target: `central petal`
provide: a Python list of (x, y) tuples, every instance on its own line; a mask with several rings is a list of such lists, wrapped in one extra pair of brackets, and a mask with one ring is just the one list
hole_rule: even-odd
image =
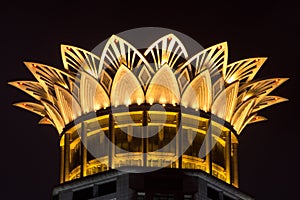
[(180, 94), (178, 84), (173, 72), (172, 71), (169, 66), (165, 65), (159, 69), (154, 76), (147, 90), (146, 97), (146, 101), (151, 104), (155, 103), (166, 104), (166, 103), (173, 104), (179, 104), (180, 100)]
[(115, 76), (111, 92), (111, 104), (112, 106), (125, 105), (127, 106), (131, 104), (140, 104), (144, 102), (144, 93), (141, 86), (139, 82), (135, 76), (128, 68), (123, 65), (118, 69), (118, 70)]

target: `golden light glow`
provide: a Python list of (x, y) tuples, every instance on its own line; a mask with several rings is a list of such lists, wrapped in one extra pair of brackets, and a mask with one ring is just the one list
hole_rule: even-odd
[[(61, 45), (61, 52), (64, 68), (63, 70), (42, 64), (31, 62), (24, 62), (37, 81), (16, 81), (8, 83), (35, 98), (35, 102), (21, 102), (14, 105), (35, 113), (41, 116), (40, 124), (51, 124), (56, 128), (61, 137), (60, 144), (62, 151), (62, 173), (61, 182), (63, 182), (102, 171), (123, 166), (138, 166), (201, 169), (234, 186), (238, 186), (237, 175), (237, 152), (238, 136), (247, 124), (266, 120), (264, 116), (259, 116), (257, 112), (264, 108), (288, 100), (281, 97), (268, 95), (288, 78), (274, 78), (263, 80), (253, 81), (254, 77), (267, 58), (260, 57), (241, 60), (228, 65), (228, 50), (226, 41), (208, 48), (190, 57), (182, 42), (174, 34), (169, 34), (157, 40), (143, 53), (123, 39), (114, 34), (107, 42), (100, 56), (73, 46)], [(79, 157), (85, 155), (79, 152), (84, 150), (83, 142), (88, 146), (97, 142), (96, 154), (95, 158)], [(152, 136), (145, 142), (141, 138), (123, 134), (125, 129), (131, 133), (148, 135), (153, 130), (158, 133)], [(206, 140), (207, 136), (211, 138), (213, 145), (212, 152), (201, 158), (199, 152), (206, 151), (210, 144)], [(168, 111), (150, 110), (152, 104), (160, 104)], [(189, 141), (191, 146), (184, 150), (179, 147), (183, 141)], [(107, 146), (104, 141), (107, 136), (116, 147)], [(198, 113), (205, 113), (205, 116), (185, 112), (183, 108)], [(167, 146), (172, 138), (176, 139), (176, 145)], [(226, 124), (213, 120), (212, 116), (224, 120)], [(76, 119), (81, 119), (79, 124), (72, 124)], [(215, 133), (215, 129), (221, 130), (219, 134)], [(98, 112), (93, 117), (88, 114)], [(79, 135), (85, 139), (81, 142)], [(79, 164), (83, 159), (85, 164)], [(114, 106), (117, 111), (112, 112)]]

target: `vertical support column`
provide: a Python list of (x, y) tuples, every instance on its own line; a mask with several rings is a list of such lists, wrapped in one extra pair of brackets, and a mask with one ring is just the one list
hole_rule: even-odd
[(114, 125), (115, 127), (115, 122), (113, 118), (113, 115), (110, 111), (109, 118), (109, 135), (110, 139), (109, 146), (109, 156), (108, 154), (109, 159), (108, 163), (110, 168), (114, 169), (115, 167), (114, 159), (115, 153), (115, 130)]
[(177, 116), (176, 114), (176, 151), (178, 160), (177, 160), (176, 164), (176, 168), (177, 168), (181, 169), (182, 167), (182, 157), (183, 153), (182, 146), (182, 135), (181, 128), (182, 130), (181, 123), (181, 112), (178, 112)]
[(64, 181), (64, 164), (65, 166), (64, 160), (65, 154), (64, 156), (65, 152), (64, 150), (65, 146), (65, 143), (64, 146), (60, 146), (60, 183), (63, 183)]
[(127, 136), (128, 142), (131, 142), (133, 134), (133, 126), (132, 125), (128, 125), (127, 128)]
[(227, 131), (226, 134), (225, 152), (225, 158), (226, 166), (225, 164), (226, 174), (226, 182), (230, 184), (231, 184), (231, 131)]
[[(161, 123), (159, 126), (158, 124), (158, 144), (157, 142), (158, 147), (160, 146), (161, 142), (165, 141), (164, 140), (165, 135), (164, 134), (164, 127)], [(166, 167), (163, 165), (167, 162), (166, 158), (161, 158), (160, 161), (161, 159), (160, 166), (162, 167)], [(151, 163), (150, 167), (153, 167), (153, 161), (152, 164)], [(155, 148), (153, 149), (157, 150), (160, 148), (155, 149)]]
[(210, 174), (212, 174), (212, 152), (211, 154), (212, 148), (211, 149), (212, 143), (212, 131), (211, 124), (208, 128), (207, 133), (205, 138), (206, 156), (206, 172)]
[(70, 158), (70, 133), (67, 133), (66, 131), (65, 136), (65, 140), (64, 157), (64, 182), (68, 181), (69, 179), (69, 174)]
[(82, 122), (81, 125), (81, 168), (80, 175), (81, 177), (85, 177), (86, 175), (87, 159), (87, 151), (86, 147), (87, 143), (86, 139), (87, 135), (87, 126), (85, 122)]
[[(133, 133), (133, 129), (132, 125), (128, 125), (127, 130), (127, 136), (128, 148), (127, 150), (130, 154), (131, 150), (130, 152), (132, 137)], [(131, 157), (128, 161), (128, 165), (131, 166), (132, 166), (132, 162), (133, 164)]]
[[(187, 133), (184, 137), (184, 144), (185, 148), (188, 148), (192, 146), (193, 140), (196, 138), (193, 138), (194, 134), (195, 134), (192, 129), (193, 128), (188, 128), (186, 133)], [(189, 165), (187, 165), (183, 166), (186, 168), (189, 168)], [(187, 161), (187, 164), (190, 162), (188, 161)], [(206, 149), (204, 149), (205, 151), (206, 154)]]
[(232, 144), (233, 152), (233, 185), (238, 188), (239, 183), (238, 180), (238, 143), (234, 143)]
[(143, 114), (142, 126), (143, 124), (142, 132), (142, 166), (146, 167), (147, 165), (147, 150), (148, 146), (147, 142), (148, 143), (147, 135), (148, 125), (147, 127), (148, 123), (148, 120), (147, 113), (146, 109), (144, 109)]

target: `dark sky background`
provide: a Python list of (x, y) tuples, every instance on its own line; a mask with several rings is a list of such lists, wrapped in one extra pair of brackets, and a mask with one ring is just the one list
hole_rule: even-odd
[(299, 89), (299, 83), (297, 79), (300, 71), (299, 54), (300, 42), (299, 44), (300, 7), (293, 1), (241, 1), (237, 3), (231, 3), (227, 1), (207, 3), (200, 1), (193, 2), (185, 0), (178, 2), (157, 1), (121, 2), (110, 0), (94, 2), (88, 1), (30, 1), (1, 2), (1, 82), (1, 143), (0, 147), (1, 157), (0, 170), (1, 176), (0, 199), (26, 199), (37, 200), (50, 199), (52, 188), (59, 183), (59, 170), (58, 137), (54, 127), (36, 124), (40, 118), (36, 115), (21, 109), (11, 106), (12, 103), (32, 99), (26, 95), (5, 83), (9, 81), (18, 80), (35, 80), (22, 62), (27, 61), (34, 61), (62, 68), (62, 62), (60, 56), (60, 44), (65, 43), (91, 50), (99, 43), (113, 34), (133, 28), (148, 26), (163, 27), (179, 31), (193, 38), (205, 47), (225, 41), (229, 44), (229, 62), (246, 58), (260, 56), (265, 56), (269, 58), (258, 74), (257, 78), (287, 77), (291, 79), (272, 93), (288, 98), (289, 102), (282, 103), (260, 112), (268, 121), (250, 125), (244, 130), (240, 138), (239, 166), (240, 174), (240, 189), (259, 200), (272, 199), (297, 199), (299, 192), (299, 148), (300, 134), (297, 128), (299, 122), (299, 107), (297, 96)]

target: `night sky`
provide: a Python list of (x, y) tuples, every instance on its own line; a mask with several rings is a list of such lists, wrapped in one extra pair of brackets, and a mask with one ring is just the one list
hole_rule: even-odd
[(69, 44), (90, 50), (113, 34), (133, 28), (149, 26), (169, 28), (183, 33), (193, 38), (205, 47), (209, 47), (220, 42), (227, 41), (229, 46), (229, 62), (247, 58), (264, 56), (269, 58), (257, 74), (257, 78), (289, 77), (290, 79), (271, 94), (287, 97), (289, 101), (274, 106), (260, 112), (260, 114), (267, 117), (268, 121), (250, 125), (242, 132), (240, 139), (239, 164), (240, 190), (253, 196), (258, 200), (273, 199), (295, 199), (299, 192), (299, 152), (300, 133), (296, 128), (299, 122), (299, 105), (297, 99), (299, 84), (297, 80), (300, 70), (299, 56), (300, 16), (300, 7), (291, 1), (240, 1), (240, 3), (230, 3), (226, 1), (209, 3), (183, 1), (179, 2), (153, 1), (143, 1), (131, 3), (125, 1), (121, 2), (110, 0), (94, 2), (86, 1), (33, 1), (1, 2), (1, 85), (1, 120), (2, 128), (0, 172), (1, 176), (0, 199), (26, 199), (37, 200), (50, 199), (52, 188), (59, 183), (59, 160), (58, 137), (56, 130), (50, 126), (36, 124), (41, 118), (33, 113), (11, 106), (12, 103), (32, 99), (24, 93), (8, 85), (7, 81), (22, 80), (35, 80), (22, 61), (33, 61), (50, 65), (59, 68), (63, 68), (60, 53), (60, 43)]

